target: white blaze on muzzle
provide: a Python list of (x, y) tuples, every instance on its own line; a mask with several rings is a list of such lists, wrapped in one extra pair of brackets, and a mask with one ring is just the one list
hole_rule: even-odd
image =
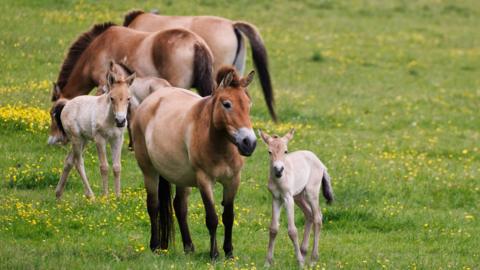
[(253, 129), (244, 127), (239, 129), (233, 134), (233, 136), (236, 144), (242, 155), (246, 155), (248, 156), (252, 154), (256, 146), (256, 136), (253, 130)]

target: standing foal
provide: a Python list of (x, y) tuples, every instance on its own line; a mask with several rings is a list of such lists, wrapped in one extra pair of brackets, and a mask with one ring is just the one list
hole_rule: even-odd
[(107, 84), (105, 88), (106, 93), (99, 96), (91, 96), (87, 95), (79, 96), (69, 101), (59, 101), (52, 111), (52, 117), (56, 119), (56, 122), (59, 128), (72, 143), (72, 150), (65, 159), (63, 172), (56, 188), (56, 197), (61, 198), (65, 187), (67, 178), (72, 167), (75, 166), (81, 177), (85, 188), (85, 195), (89, 198), (95, 197), (90, 186), (84, 169), (83, 150), (88, 140), (93, 140), (95, 141), (100, 162), (100, 168), (103, 184), (103, 191), (104, 195), (108, 195), (108, 164), (106, 154), (106, 143), (109, 142), (111, 146), (113, 169), (115, 180), (115, 193), (118, 198), (120, 194), (121, 150), (123, 142), (124, 129), (127, 121), (126, 117), (130, 96), (128, 88), (135, 78), (135, 73), (127, 77), (121, 67), (112, 61), (107, 74)]
[[(270, 228), (270, 237), (266, 265), (269, 266), (273, 262), (274, 242), (278, 231), (281, 206), (285, 203), (288, 220), (288, 234), (294, 245), (295, 253), (300, 266), (303, 266), (308, 247), (310, 231), (313, 223), (314, 227), (314, 244), (311, 257), (312, 264), (318, 259), (318, 245), (320, 229), (322, 224), (322, 216), (319, 204), (319, 193), (321, 187), (324, 196), (329, 204), (333, 201), (333, 192), (330, 181), (330, 177), (324, 164), (317, 158), (315, 154), (309, 151), (298, 151), (288, 154), (287, 147), (288, 142), (293, 138), (294, 130), (293, 129), (283, 137), (275, 135), (271, 136), (259, 130), (259, 133), (264, 142), (267, 144), (270, 157), (270, 174), (268, 187), (273, 197), (272, 214), (272, 220)], [(294, 202), (301, 208), (306, 219), (304, 237), (300, 248), (298, 243), (297, 230), (294, 221)]]

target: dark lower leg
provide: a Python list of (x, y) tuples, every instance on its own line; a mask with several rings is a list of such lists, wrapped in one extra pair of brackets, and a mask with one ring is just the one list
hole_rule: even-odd
[(218, 224), (218, 218), (215, 209), (213, 201), (208, 195), (203, 192), (201, 192), (203, 202), (205, 207), (206, 215), (206, 225), (209, 231), (210, 237), (210, 255), (211, 259), (215, 259), (219, 256), (218, 249), (216, 239), (216, 232)]
[(160, 244), (159, 233), (159, 223), (158, 210), (159, 212), (158, 203), (158, 199), (156, 195), (152, 194), (147, 194), (147, 208), (150, 219), (151, 225), (151, 231), (150, 248), (153, 252), (154, 251), (159, 248)]
[(232, 230), (234, 221), (234, 206), (233, 202), (229, 202), (227, 203), (223, 202), (224, 207), (224, 211), (222, 215), (222, 219), (225, 229), (224, 243), (223, 247), (225, 254), (226, 258), (232, 258), (233, 256), (232, 234)]
[(192, 242), (188, 226), (187, 219), (188, 208), (187, 201), (187, 197), (183, 190), (184, 189), (177, 188), (176, 195), (174, 201), (174, 208), (181, 234), (185, 253), (194, 252), (194, 246)]

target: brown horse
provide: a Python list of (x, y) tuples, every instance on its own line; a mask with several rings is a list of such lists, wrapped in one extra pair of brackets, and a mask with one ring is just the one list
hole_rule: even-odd
[(158, 248), (167, 249), (173, 228), (170, 184), (176, 185), (176, 193), (173, 205), (180, 229), (185, 252), (189, 252), (194, 250), (187, 223), (187, 201), (191, 187), (197, 187), (200, 191), (206, 212), (206, 224), (210, 234), (210, 255), (213, 260), (218, 256), (216, 237), (218, 219), (214, 205), (213, 187), (216, 180), (223, 185), (223, 201), (224, 211), (222, 216), (225, 229), (225, 236), (223, 248), (227, 257), (233, 257), (232, 230), (234, 218), (234, 200), (240, 181), (240, 174), (244, 161), (242, 156), (251, 156), (256, 146), (256, 139), (249, 116), (251, 102), (246, 88), (253, 79), (253, 70), (247, 77), (240, 79), (232, 66), (221, 70), (216, 78), (223, 78), (211, 96), (203, 98), (187, 90), (170, 87), (166, 87), (153, 93), (142, 102), (136, 112), (132, 127), (133, 131), (135, 154), (139, 166), (143, 173), (147, 196), (147, 206), (151, 224), (151, 234), (150, 247), (153, 251)]
[[(158, 32), (143, 32), (115, 25), (111, 22), (93, 26), (89, 31), (84, 33), (73, 43), (63, 64), (53, 91), (52, 101), (56, 101), (60, 98), (72, 99), (77, 96), (87, 94), (96, 86), (106, 86), (105, 75), (110, 61), (122, 62), (134, 70), (139, 77), (153, 76), (165, 79), (175, 86), (185, 88), (196, 87), (202, 96), (209, 95), (214, 87), (213, 64), (213, 57), (209, 48), (199, 36), (185, 29), (174, 29)], [(52, 117), (51, 139), (60, 135)], [(49, 139), (49, 143), (55, 143), (55, 141)]]
[(245, 67), (246, 53), (245, 43), (243, 34), (249, 39), (252, 50), (252, 54), (254, 63), (258, 72), (264, 95), (269, 111), (273, 119), (276, 120), (276, 115), (274, 109), (274, 99), (268, 67), (267, 52), (259, 32), (255, 26), (246, 22), (232, 21), (224, 18), (211, 16), (164, 16), (137, 10), (129, 13), (125, 16), (123, 25), (135, 29), (145, 31), (158, 31), (181, 27), (185, 28), (197, 34), (204, 39), (212, 51), (214, 58), (214, 71), (217, 72), (223, 65), (234, 65), (242, 75)]

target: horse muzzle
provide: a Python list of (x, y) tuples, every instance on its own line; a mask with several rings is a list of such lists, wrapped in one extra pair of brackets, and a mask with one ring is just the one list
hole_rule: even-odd
[(125, 127), (126, 123), (126, 118), (121, 119), (117, 119), (116, 117), (115, 122), (117, 127), (122, 128), (120, 127)]
[(256, 147), (256, 138), (255, 134), (252, 129), (245, 128), (241, 128), (234, 134), (235, 144), (238, 149), (240, 154), (244, 156), (250, 156), (254, 151)]

